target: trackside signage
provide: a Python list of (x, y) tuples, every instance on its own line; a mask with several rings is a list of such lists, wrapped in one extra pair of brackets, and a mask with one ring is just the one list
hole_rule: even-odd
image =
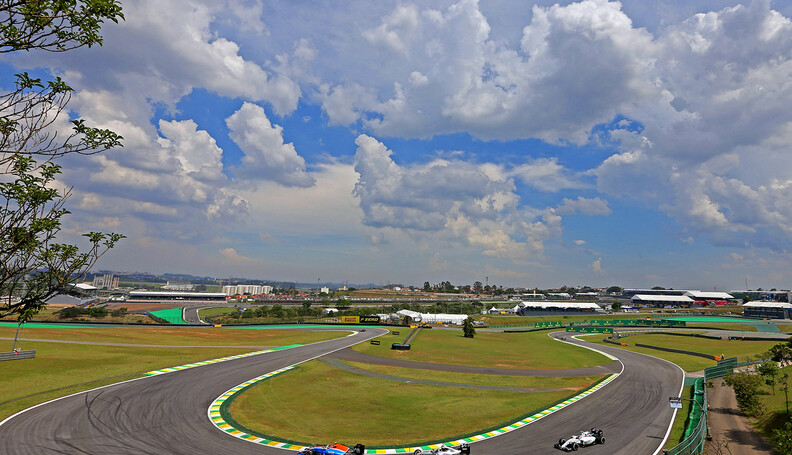
[(604, 333), (613, 334), (613, 328), (609, 327), (596, 327), (574, 326), (568, 326), (566, 329), (567, 332), (593, 333)]
[(367, 316), (341, 316), (340, 322), (344, 323), (363, 324), (376, 324), (380, 323), (380, 317), (375, 315), (369, 315)]
[(669, 397), (669, 404), (671, 408), (675, 408), (680, 409), (682, 408), (682, 401), (681, 397)]

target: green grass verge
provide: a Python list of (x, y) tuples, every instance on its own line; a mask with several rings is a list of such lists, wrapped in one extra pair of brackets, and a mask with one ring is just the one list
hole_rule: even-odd
[[(157, 323), (148, 316), (139, 314), (127, 314), (123, 316), (116, 317), (109, 315), (102, 317), (91, 317), (87, 315), (82, 315), (78, 317), (64, 319), (59, 317), (58, 312), (63, 308), (59, 307), (45, 307), (40, 312), (33, 316), (32, 321), (39, 321), (74, 322), (88, 321), (120, 323), (153, 324)], [(5, 322), (12, 322), (16, 321), (16, 315), (10, 315), (0, 319)]]
[(209, 308), (203, 308), (198, 311), (200, 318), (212, 317), (217, 316), (228, 314), (235, 311), (237, 309), (233, 307), (213, 307)]
[[(683, 337), (671, 335), (639, 335), (628, 337), (622, 340), (630, 345), (626, 347), (615, 346), (620, 348), (642, 353), (668, 360), (678, 365), (686, 372), (699, 371), (717, 364), (716, 361), (685, 354), (668, 352), (653, 349), (636, 347), (635, 343), (645, 344), (655, 346), (686, 350), (715, 355), (724, 354), (728, 357), (743, 357), (765, 352), (779, 342), (775, 341), (757, 341), (723, 340), (689, 337)], [(601, 338), (589, 337), (587, 341), (604, 344)]]
[(734, 324), (700, 323), (692, 322), (688, 324), (697, 328), (703, 327), (724, 330), (738, 331), (753, 332), (758, 332), (757, 327), (749, 325), (738, 324)]
[(296, 371), (259, 383), (238, 396), (229, 408), (235, 420), (250, 429), (265, 435), (276, 435), (281, 440), (307, 442), (352, 441), (370, 446), (390, 446), (409, 445), (417, 442), (450, 439), (509, 421), (527, 412), (549, 405), (570, 395), (570, 392), (550, 392), (529, 394), (408, 384), (351, 374), (317, 361), (313, 361), (301, 365)]
[(43, 342), (24, 342), (23, 349), (35, 349), (37, 353), (34, 359), (6, 361), (0, 363), (0, 382), (3, 386), (0, 390), (0, 420), (33, 405), (73, 393), (137, 377), (147, 371), (246, 352), (251, 350), (233, 347), (196, 349), (192, 348), (138, 348), (47, 343)]
[[(298, 330), (230, 330), (222, 328), (202, 327), (117, 326), (94, 326), (90, 327), (76, 327), (65, 329), (54, 327), (23, 327), (19, 334), (21, 338), (135, 344), (193, 346), (232, 346), (236, 345), (257, 346), (282, 346), (292, 344), (304, 344), (343, 337), (347, 332)], [(0, 337), (14, 337), (17, 327), (0, 327)], [(7, 350), (11, 351), (12, 343), (8, 342)], [(28, 349), (28, 342), (23, 342), (23, 348)]]
[[(678, 410), (668, 439), (663, 449), (670, 449), (678, 445), (684, 438), (688, 417), (692, 406), (697, 406), (690, 401), (684, 400), (682, 402), (682, 408)], [(684, 386), (681, 397), (684, 398), (692, 398), (692, 386)]]
[[(234, 345), (283, 346), (294, 344), (305, 344), (346, 336), (345, 332), (323, 332), (272, 330), (243, 331), (193, 327), (75, 327), (67, 329), (24, 327), (20, 333), (23, 338), (100, 342), (185, 346), (168, 348), (88, 345), (22, 341), (22, 349), (37, 351), (36, 358), (0, 362), (0, 420), (30, 406), (73, 393), (142, 376), (144, 372), (252, 351)], [(14, 337), (15, 327), (0, 327), (0, 336)], [(0, 351), (11, 351), (12, 341), (1, 341), (6, 344)], [(185, 347), (192, 346), (228, 346), (217, 348), (201, 347), (197, 348)]]
[(431, 370), (421, 370), (410, 368), (395, 367), (354, 362), (344, 362), (355, 367), (376, 373), (411, 379), (458, 383), (463, 384), (505, 387), (540, 388), (562, 388), (578, 389), (589, 386), (607, 376), (602, 375), (578, 377), (522, 376), (507, 376), (483, 374), (456, 373)]
[[(460, 330), (424, 329), (411, 343), (411, 351), (399, 351), (390, 349), (392, 343), (400, 343), (407, 335), (410, 330), (401, 328), (398, 335), (389, 334), (379, 337), (381, 345), (359, 344), (352, 348), (358, 351), (377, 356), (424, 362), (484, 367), (523, 369), (550, 369), (587, 367), (609, 364), (611, 360), (599, 354), (551, 339), (546, 331), (522, 333), (477, 332), (475, 338), (465, 338)], [(565, 359), (561, 365), (557, 360), (561, 358)]]

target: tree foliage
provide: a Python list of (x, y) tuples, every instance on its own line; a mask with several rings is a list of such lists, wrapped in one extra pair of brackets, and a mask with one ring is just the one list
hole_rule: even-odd
[(463, 331), (464, 337), (471, 338), (475, 337), (475, 327), (474, 327), (472, 318), (469, 317), (464, 320), (463, 325)]
[(728, 385), (732, 387), (735, 393), (739, 409), (747, 416), (761, 416), (764, 412), (764, 408), (762, 403), (758, 396), (762, 382), (760, 376), (744, 372), (738, 372), (724, 378), (724, 382)]
[(776, 443), (776, 447), (781, 455), (792, 455), (792, 423), (786, 421), (783, 428), (773, 430), (773, 437)]
[(761, 363), (757, 368), (757, 372), (764, 378), (766, 384), (770, 386), (772, 391), (773, 395), (775, 395), (775, 387), (777, 378), (781, 373), (780, 369), (775, 361)]
[(6, 302), (0, 309), (0, 315), (17, 314), (24, 320), (36, 313), (47, 300), (62, 290), (68, 289), (75, 278), (84, 275), (102, 255), (124, 236), (119, 234), (92, 232), (84, 234), (90, 244), (88, 250), (80, 251), (77, 246), (57, 242), (56, 237), (61, 229), (61, 218), (69, 212), (63, 207), (69, 191), (62, 193), (49, 185), (60, 171), (60, 166), (50, 163), (40, 166), (37, 173), (31, 172), (35, 162), (31, 157), (16, 155), (10, 174), (16, 179), (10, 182), (0, 183), (0, 271), (0, 289), (15, 294), (16, 300)]
[(0, 0), (0, 53), (35, 49), (53, 52), (61, 52), (84, 46), (90, 47), (95, 44), (102, 45), (102, 38), (99, 33), (104, 20), (110, 20), (114, 22), (124, 18), (119, 1), (111, 0)]
[[(64, 129), (58, 121), (68, 115), (66, 107), (74, 90), (59, 77), (46, 82), (22, 72), (17, 75), (14, 90), (0, 96), (0, 176), (4, 176), (0, 191), (0, 294), (15, 294), (16, 299), (0, 303), (0, 315), (16, 314), (20, 320), (27, 320), (42, 307), (45, 301), (86, 273), (104, 252), (113, 247), (123, 235), (92, 232), (85, 234), (90, 248), (81, 252), (77, 246), (57, 242), (56, 237), (60, 231), (62, 217), (70, 212), (63, 207), (72, 190), (59, 190), (53, 185), (62, 168), (52, 161), (69, 153), (84, 154), (98, 153), (121, 145), (122, 137), (112, 131), (88, 126), (82, 119), (70, 120), (70, 127)], [(123, 18), (120, 2), (113, 0), (0, 0), (0, 54), (34, 50), (60, 52), (84, 46), (102, 45), (100, 29), (105, 20), (116, 22)]]

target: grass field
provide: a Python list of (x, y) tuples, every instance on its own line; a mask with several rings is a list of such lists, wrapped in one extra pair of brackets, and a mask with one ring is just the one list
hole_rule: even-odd
[(200, 318), (210, 317), (223, 315), (228, 314), (236, 310), (236, 308), (232, 307), (213, 307), (209, 308), (203, 308), (198, 311)]
[[(82, 315), (76, 318), (63, 319), (56, 313), (62, 309), (59, 307), (46, 307), (33, 317), (32, 321), (56, 321), (60, 322), (87, 321), (93, 321), (119, 323), (133, 323), (156, 324), (156, 322), (147, 316), (138, 314), (128, 314), (119, 317), (115, 317), (110, 315), (100, 318), (96, 318), (86, 315)], [(16, 316), (8, 316), (1, 319), (5, 322), (12, 322), (16, 321)]]
[[(399, 329), (400, 335), (387, 334), (378, 339), (382, 341), (379, 346), (367, 344), (356, 345), (353, 349), (363, 353), (385, 357), (424, 362), (500, 368), (539, 369), (576, 368), (609, 364), (611, 360), (601, 355), (563, 343), (555, 341), (548, 336), (546, 331), (507, 334), (503, 333), (478, 331), (474, 339), (462, 337), (462, 330), (424, 329), (411, 343), (411, 351), (390, 350), (391, 344), (403, 341), (410, 329)], [(564, 358), (563, 364), (558, 363), (559, 358)]]
[[(280, 346), (299, 343), (304, 344), (346, 336), (347, 332), (323, 332), (295, 330), (239, 330), (205, 327), (163, 327), (153, 326), (121, 327), (115, 326), (111, 327), (100, 326), (96, 327), (51, 328), (23, 327), (20, 333), (20, 338), (137, 344), (192, 346), (232, 346), (236, 345), (257, 346)], [(0, 337), (14, 337), (16, 327), (0, 327)], [(12, 346), (11, 341), (0, 341), (8, 344), (7, 349), (0, 347), (0, 351), (10, 351)], [(23, 347), (27, 350), (27, 342), (23, 342)]]
[(578, 389), (582, 387), (587, 387), (606, 375), (579, 377), (520, 376), (510, 376), (446, 372), (431, 370), (395, 367), (354, 362), (345, 362), (351, 365), (364, 370), (403, 378), (465, 384), (505, 387), (540, 388), (563, 388)]
[(23, 409), (45, 401), (79, 391), (138, 377), (146, 371), (252, 351), (244, 348), (147, 348), (138, 348), (48, 343), (40, 342), (24, 342), (23, 348), (37, 350), (35, 359), (4, 361), (0, 370), (0, 382), (3, 386), (0, 390), (0, 420)]
[[(708, 367), (716, 365), (716, 361), (685, 354), (668, 352), (646, 348), (634, 347), (635, 343), (693, 351), (707, 354), (718, 355), (724, 354), (728, 357), (736, 357), (740, 358), (764, 352), (770, 349), (778, 341), (757, 341), (719, 340), (690, 337), (684, 337), (669, 335), (639, 335), (623, 339), (630, 346), (621, 348), (650, 355), (668, 360), (678, 365), (686, 372), (700, 371)], [(604, 344), (599, 337), (587, 337), (587, 341)]]
[(450, 438), (500, 424), (569, 396), (573, 392), (550, 392), (529, 394), (407, 384), (351, 374), (317, 361), (313, 361), (299, 366), (297, 370), (260, 383), (240, 395), (230, 407), (233, 417), (245, 426), (261, 433), (299, 442), (347, 441), (371, 446), (411, 444), (424, 441)]
[[(293, 344), (304, 344), (344, 336), (345, 332), (317, 332), (270, 330), (228, 330), (203, 328), (127, 327), (71, 328), (24, 328), (20, 335), (25, 338), (118, 343), (186, 346), (227, 345), (219, 348), (197, 347), (172, 347), (168, 348), (90, 345), (21, 341), (21, 348), (37, 350), (35, 359), (5, 361), (0, 364), (0, 420), (30, 406), (65, 395), (141, 376), (146, 371), (248, 352), (254, 349), (233, 346), (240, 345), (281, 346)], [(13, 338), (15, 329), (11, 327), (0, 327), (0, 336)], [(11, 351), (13, 341), (0, 340), (0, 351)]]

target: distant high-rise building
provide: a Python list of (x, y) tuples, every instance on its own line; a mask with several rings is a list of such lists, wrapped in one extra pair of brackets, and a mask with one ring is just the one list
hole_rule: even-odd
[(100, 276), (95, 276), (92, 282), (93, 286), (99, 289), (113, 289), (118, 288), (119, 284), (119, 278), (114, 276), (113, 274), (105, 274)]
[(226, 296), (239, 295), (249, 294), (249, 295), (272, 294), (273, 288), (272, 286), (254, 285), (228, 285), (223, 287), (223, 292)]

